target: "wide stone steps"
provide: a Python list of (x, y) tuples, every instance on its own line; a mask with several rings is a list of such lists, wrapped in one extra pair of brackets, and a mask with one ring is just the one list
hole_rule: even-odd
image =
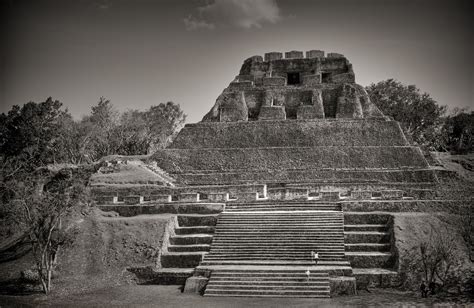
[(257, 225), (264, 225), (268, 224), (272, 225), (276, 225), (284, 223), (290, 225), (297, 225), (306, 226), (326, 224), (336, 224), (343, 223), (343, 219), (326, 219), (328, 218), (320, 219), (319, 218), (311, 219), (309, 216), (306, 221), (301, 219), (302, 218), (289, 220), (279, 219), (223, 219), (220, 223), (226, 223), (232, 225), (251, 225), (253, 222)]
[(225, 212), (220, 216), (216, 225), (214, 236), (209, 253), (205, 256), (202, 264), (225, 264), (225, 262), (280, 261), (289, 262), (293, 261), (315, 263), (311, 258), (311, 251), (318, 251), (320, 261), (336, 262), (345, 260), (344, 249), (344, 229), (343, 225), (344, 219), (341, 211), (316, 211), (273, 211), (264, 212), (252, 211), (236, 213)]
[(211, 247), (210, 251), (214, 253), (221, 253), (225, 252), (236, 253), (242, 251), (246, 253), (264, 253), (266, 252), (271, 253), (277, 251), (282, 253), (286, 252), (293, 253), (311, 253), (311, 248), (318, 249), (318, 252), (337, 253), (344, 253), (343, 245), (325, 246), (318, 245), (304, 246), (272, 246), (274, 245), (260, 246), (256, 245), (250, 246), (240, 245), (236, 245), (228, 246), (223, 245), (219, 246), (215, 246)]
[(233, 212), (250, 211), (248, 210), (257, 211), (313, 211), (317, 210), (324, 211), (336, 211), (340, 210), (340, 206), (314, 206), (308, 205), (290, 206), (286, 206), (256, 205), (248, 206), (236, 205), (227, 205), (225, 210), (229, 212)]
[(309, 277), (302, 271), (290, 271), (266, 270), (268, 271), (258, 270), (253, 271), (237, 270), (215, 270), (212, 273), (204, 294), (206, 296), (234, 296), (257, 297), (309, 297), (326, 298), (330, 296), (330, 291), (329, 276), (327, 272), (318, 271), (311, 273)]
[[(312, 261), (308, 260), (286, 260), (282, 259), (276, 260), (253, 260), (255, 259), (249, 260), (209, 260), (205, 259), (199, 264), (207, 266), (220, 265), (235, 266), (248, 265), (271, 266), (275, 265), (284, 266), (313, 266), (316, 264)], [(317, 264), (319, 266), (332, 266), (339, 267), (350, 266), (350, 262), (345, 260), (319, 260)]]

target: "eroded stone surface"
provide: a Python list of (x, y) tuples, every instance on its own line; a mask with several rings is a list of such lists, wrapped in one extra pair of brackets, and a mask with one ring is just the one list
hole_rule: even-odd
[[(254, 56), (245, 60), (236, 79), (226, 88), (216, 101), (214, 107), (203, 117), (203, 122), (218, 122), (260, 120), (267, 120), (265, 116), (259, 114), (268, 112), (266, 106), (278, 105), (283, 106), (286, 112), (286, 119), (351, 118), (355, 119), (366, 118), (384, 118), (382, 114), (375, 105), (371, 103), (369, 97), (362, 86), (355, 84), (355, 75), (351, 64), (343, 55), (335, 53), (329, 53), (325, 58), (324, 51), (316, 50), (306, 51), (306, 58), (302, 51), (291, 51), (283, 53), (279, 52), (266, 53), (263, 61), (261, 56)], [(306, 107), (300, 108), (307, 105), (317, 106), (311, 110)], [(315, 91), (318, 95), (312, 95)]]

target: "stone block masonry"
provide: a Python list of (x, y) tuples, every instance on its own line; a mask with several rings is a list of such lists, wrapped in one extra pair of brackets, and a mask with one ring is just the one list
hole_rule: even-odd
[(311, 51), (306, 51), (306, 58), (323, 58), (325, 54), (325, 52), (320, 50), (309, 50)]
[(286, 119), (286, 115), (285, 108), (284, 106), (262, 106), (260, 110), (259, 119), (260, 120), (284, 120)]
[(279, 60), (283, 58), (283, 54), (280, 52), (271, 52), (269, 53), (265, 53), (264, 58), (266, 62), (270, 61)]
[(285, 52), (285, 58), (288, 59), (302, 59), (303, 57), (303, 52), (301, 51), (292, 51), (288, 52)]

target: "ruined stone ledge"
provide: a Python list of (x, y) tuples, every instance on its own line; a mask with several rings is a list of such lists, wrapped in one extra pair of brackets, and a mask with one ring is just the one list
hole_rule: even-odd
[(194, 272), (194, 268), (168, 268), (158, 269), (151, 267), (137, 267), (135, 268), (128, 268), (127, 271), (134, 273), (137, 277), (140, 284), (157, 285), (183, 285), (188, 278), (192, 276)]
[(329, 279), (330, 284), (331, 296), (352, 295), (356, 295), (357, 293), (356, 282), (356, 278), (354, 277), (349, 277), (339, 276), (337, 277), (330, 277), (330, 281)]
[(429, 168), (418, 147), (404, 146), (371, 146), (333, 147), (329, 146), (309, 147), (300, 147), (277, 147), (243, 148), (167, 149), (156, 152), (153, 157), (162, 168), (175, 178), (177, 174), (191, 172), (195, 173), (212, 171), (219, 172), (236, 172), (248, 170), (258, 171), (269, 170), (302, 170), (306, 169), (363, 170), (400, 170)]
[(367, 201), (345, 201), (341, 202), (342, 208), (344, 212), (370, 212), (374, 211), (397, 212), (447, 212), (460, 214), (469, 213), (474, 205), (474, 200), (408, 200), (386, 201), (379, 200)]
[[(169, 149), (214, 148), (288, 147), (323, 146), (409, 146), (408, 142), (401, 132), (399, 124), (393, 121), (370, 120), (364, 119), (343, 119), (335, 121), (330, 119), (318, 119), (252, 121), (248, 122), (203, 122), (195, 124), (188, 124), (183, 128)], [(324, 116), (315, 110), (318, 116)], [(314, 106), (301, 108), (316, 108)]]
[(118, 213), (122, 216), (126, 217), (149, 214), (163, 214), (167, 213), (172, 214), (213, 214), (222, 212), (224, 209), (224, 203), (168, 203), (166, 204), (142, 205), (101, 205), (97, 207), (104, 211), (113, 211)]
[(400, 284), (400, 278), (397, 272), (390, 270), (378, 268), (367, 268), (365, 269), (353, 269), (353, 274), (357, 281), (357, 289), (364, 290), (375, 287), (378, 288), (383, 288), (398, 287)]
[(308, 169), (306, 170), (278, 170), (278, 172), (264, 171), (251, 171), (200, 173), (186, 173), (176, 174), (177, 179), (182, 183), (187, 185), (218, 184), (238, 184), (260, 182), (271, 184), (286, 183), (291, 184), (312, 182), (313, 185), (328, 186), (332, 187), (340, 182), (342, 183), (351, 182), (355, 183), (359, 182), (362, 186), (368, 183), (382, 185), (387, 185), (396, 184), (401, 185), (414, 184), (435, 185), (437, 180), (431, 170), (395, 170), (375, 171), (361, 170), (357, 171), (329, 170), (318, 170)]

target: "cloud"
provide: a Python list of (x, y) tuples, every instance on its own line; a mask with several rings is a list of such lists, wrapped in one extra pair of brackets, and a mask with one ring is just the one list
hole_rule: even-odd
[(280, 10), (275, 0), (216, 0), (206, 5), (197, 8), (195, 14), (191, 14), (187, 17), (183, 19), (185, 26), (187, 30), (206, 29), (214, 29), (218, 27), (224, 27), (228, 26), (246, 29), (254, 28), (261, 28), (266, 23), (275, 23), (281, 20)]

